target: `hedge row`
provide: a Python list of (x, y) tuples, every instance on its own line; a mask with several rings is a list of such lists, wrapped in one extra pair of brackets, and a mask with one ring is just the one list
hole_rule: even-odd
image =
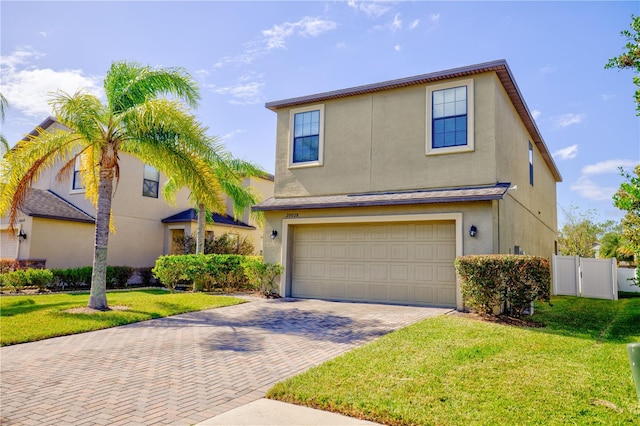
[[(63, 269), (50, 269), (52, 270), (38, 269), (14, 270), (9, 272), (0, 274), (0, 286), (14, 292), (19, 292), (25, 287), (37, 287), (41, 292), (47, 289), (59, 291), (85, 289), (89, 287), (91, 282), (92, 270), (91, 266), (84, 267)], [(108, 289), (117, 288), (125, 288), (129, 280), (135, 271), (135, 268), (127, 266), (108, 266), (106, 280)], [(143, 284), (149, 285), (151, 282), (151, 275), (149, 269), (146, 274), (142, 271)]]
[(493, 314), (494, 309), (498, 308), (515, 316), (520, 316), (530, 307), (532, 302), (537, 300), (549, 303), (550, 297), (551, 278), (549, 260), (538, 256), (508, 255), (472, 255), (459, 257), (455, 261), (455, 268), (461, 279), (461, 290), (465, 305), (484, 314)]
[(268, 296), (275, 293), (274, 280), (282, 271), (282, 266), (275, 264), (263, 263), (261, 256), (253, 256), (218, 254), (196, 255), (168, 255), (159, 257), (152, 271), (155, 277), (164, 285), (172, 291), (179, 287), (185, 287), (190, 288), (194, 291), (211, 291), (216, 288), (230, 290), (251, 289), (261, 291)]

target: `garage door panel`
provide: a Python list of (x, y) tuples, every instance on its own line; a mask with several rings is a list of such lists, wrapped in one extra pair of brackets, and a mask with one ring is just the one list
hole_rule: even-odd
[(370, 296), (371, 300), (378, 301), (385, 301), (388, 299), (387, 294), (387, 286), (385, 285), (377, 285), (373, 284), (375, 285), (370, 285)]
[(453, 262), (455, 255), (455, 222), (418, 222), (416, 223), (361, 224), (302, 225), (294, 227), (291, 294), (295, 297), (305, 297), (341, 300), (455, 306), (456, 284)]

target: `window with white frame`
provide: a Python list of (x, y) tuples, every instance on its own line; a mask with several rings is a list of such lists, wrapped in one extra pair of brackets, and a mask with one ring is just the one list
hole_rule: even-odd
[(324, 104), (290, 110), (290, 133), (291, 137), (290, 144), (290, 166), (315, 166), (322, 165), (323, 159), (323, 134)]
[(533, 146), (531, 142), (529, 142), (529, 169), (530, 185), (532, 185), (533, 187), (534, 181), (533, 158)]
[(473, 79), (465, 80), (427, 86), (427, 138), (426, 151), (427, 155), (474, 151), (474, 110)]
[(74, 191), (80, 190), (84, 190), (84, 188), (82, 184), (81, 173), (82, 170), (81, 157), (82, 156), (78, 155), (75, 160), (72, 184), (72, 188), (70, 188)]
[(158, 170), (151, 166), (145, 164), (143, 174), (143, 188), (142, 195), (146, 197), (158, 198), (159, 182), (159, 174)]

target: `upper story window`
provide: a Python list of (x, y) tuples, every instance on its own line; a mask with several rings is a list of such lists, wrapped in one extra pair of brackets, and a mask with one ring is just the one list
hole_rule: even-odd
[(323, 157), (323, 134), (324, 104), (291, 110), (290, 115), (290, 132), (291, 136), (290, 147), (290, 167), (301, 166), (315, 166), (322, 165)]
[(529, 169), (530, 185), (532, 185), (533, 187), (534, 181), (533, 158), (533, 147), (531, 142), (529, 142), (529, 153), (528, 151), (529, 157)]
[(474, 151), (473, 81), (472, 79), (427, 86), (427, 155)]
[(159, 173), (154, 167), (144, 164), (143, 181), (143, 188), (142, 195), (148, 197), (158, 198), (159, 180)]
[(81, 161), (81, 157), (82, 156), (78, 155), (75, 160), (73, 176), (72, 185), (72, 190), (75, 191), (80, 190), (84, 190), (84, 188), (82, 184), (81, 174), (82, 166)]

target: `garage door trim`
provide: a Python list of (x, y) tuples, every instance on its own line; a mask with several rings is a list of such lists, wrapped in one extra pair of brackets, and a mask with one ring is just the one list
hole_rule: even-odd
[[(287, 218), (282, 220), (282, 254), (281, 263), (287, 268), (291, 268), (291, 255), (293, 242), (291, 237), (290, 227), (295, 225), (366, 223), (403, 222), (408, 222), (451, 221), (455, 221), (455, 234), (456, 256), (461, 256), (463, 253), (463, 213), (434, 213), (432, 214), (423, 214), (360, 216), (324, 217)], [(280, 295), (291, 296), (291, 281), (290, 274), (285, 273), (281, 275), (280, 284)], [(456, 307), (460, 310), (463, 308), (462, 299), (459, 283), (456, 281)]]

